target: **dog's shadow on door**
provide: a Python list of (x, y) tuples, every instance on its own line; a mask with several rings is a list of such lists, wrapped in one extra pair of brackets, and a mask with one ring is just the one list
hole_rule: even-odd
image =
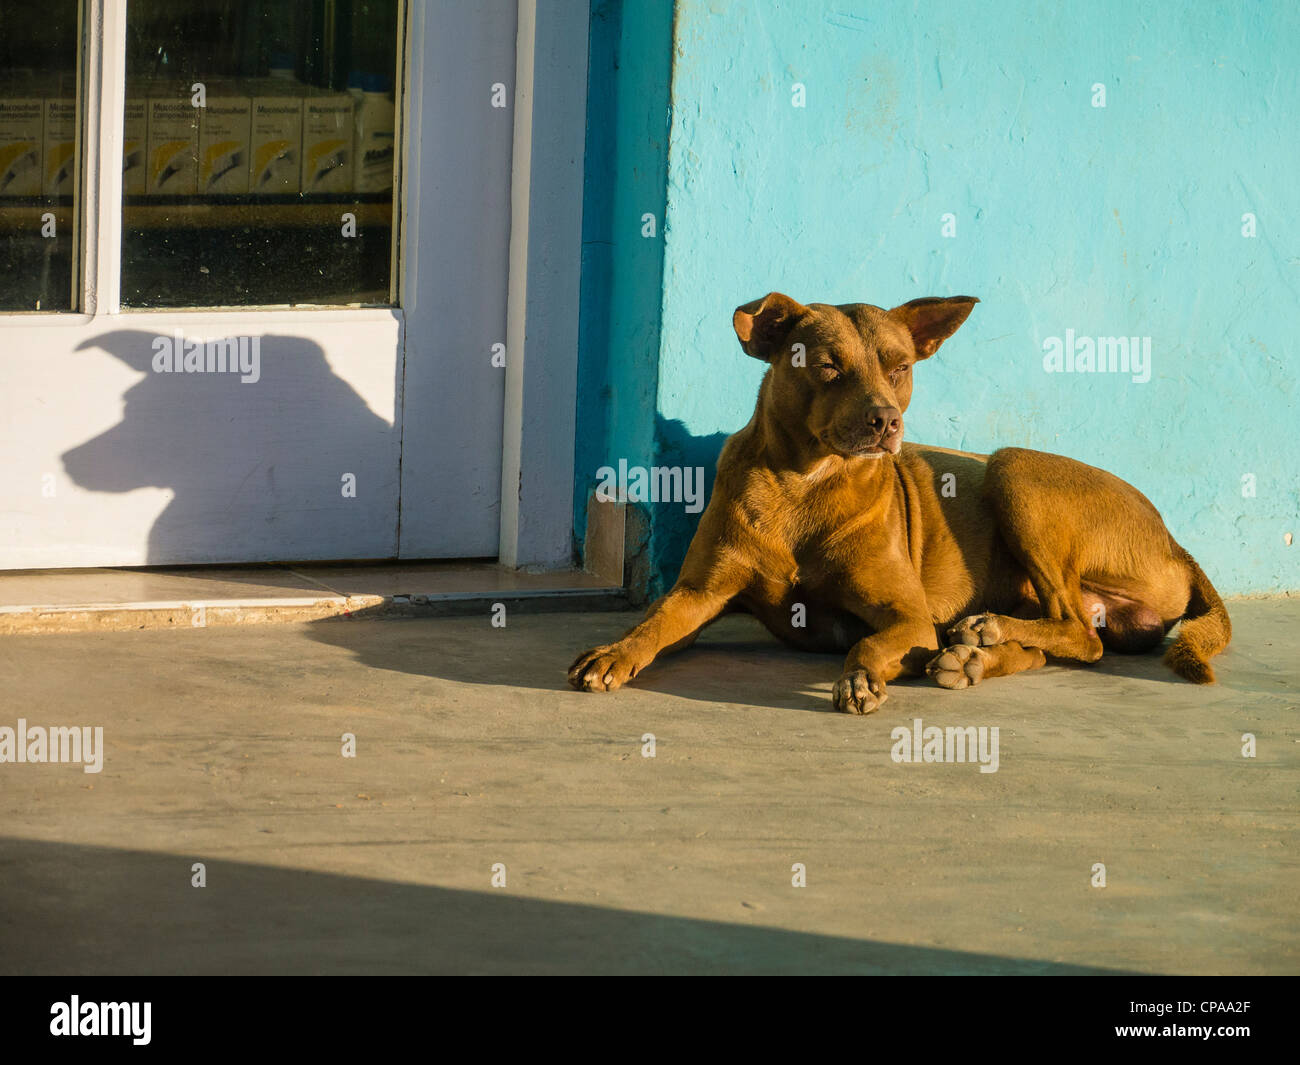
[[(120, 421), (61, 454), (64, 475), (81, 490), (125, 496), (143, 489), (159, 490), (169, 497), (152, 521), (143, 560), (148, 565), (273, 561), (313, 545), (312, 557), (340, 557), (369, 542), (375, 555), (396, 554), (399, 431), (331, 367), (325, 351), (311, 338), (282, 333), (221, 338), (219, 351), (195, 338), (136, 329), (114, 329), (83, 342), (78, 348), (100, 350), (142, 376), (123, 390)], [(202, 320), (194, 326), (210, 339), (222, 324)], [(124, 523), (148, 505), (123, 501)], [(344, 490), (348, 477), (357, 490)]]

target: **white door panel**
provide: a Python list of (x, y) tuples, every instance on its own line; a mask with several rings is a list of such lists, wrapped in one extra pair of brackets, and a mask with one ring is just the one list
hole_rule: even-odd
[[(399, 311), (295, 312), (128, 314), (91, 320), (72, 316), (25, 325), (11, 318), (0, 333), (1, 417), (0, 448), (0, 568), (17, 568), (393, 557), (396, 553), (400, 388), (402, 323)], [(186, 339), (247, 338), (248, 360), (258, 351), (255, 373), (164, 371), (162, 337), (175, 344), (175, 329)]]

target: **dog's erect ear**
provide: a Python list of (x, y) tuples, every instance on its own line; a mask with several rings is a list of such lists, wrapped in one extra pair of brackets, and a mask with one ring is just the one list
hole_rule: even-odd
[(737, 308), (733, 316), (733, 326), (742, 348), (747, 354), (767, 362), (784, 347), (784, 342), (797, 320), (808, 311), (807, 307), (779, 292), (772, 292), (762, 298)]
[(891, 310), (888, 314), (907, 328), (911, 334), (918, 359), (928, 358), (936, 352), (943, 341), (953, 334), (967, 318), (978, 298), (964, 296), (944, 298), (927, 297), (913, 300)]

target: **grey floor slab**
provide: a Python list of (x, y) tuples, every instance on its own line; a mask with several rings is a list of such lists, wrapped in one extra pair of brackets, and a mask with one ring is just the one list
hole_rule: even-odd
[[(503, 629), (482, 618), (326, 621), (270, 627), (5, 637), (0, 643), (0, 725), (102, 726), (105, 762), (97, 775), (73, 765), (0, 764), (0, 972), (1057, 972), (1280, 973), (1299, 969), (1300, 601), (1234, 601), (1235, 644), (1216, 663), (1220, 684), (1200, 689), (1173, 678), (1156, 658), (1108, 657), (1094, 667), (1051, 667), (957, 693), (903, 681), (879, 714), (856, 719), (829, 710), (838, 659), (784, 651), (747, 618), (730, 618), (614, 695), (589, 695), (564, 688), (564, 669), (578, 651), (622, 631), (634, 615), (511, 612)], [(923, 726), (999, 727), (999, 768), (892, 761), (892, 729)], [(356, 758), (341, 757), (344, 733), (355, 736)], [(206, 887), (191, 887), (195, 862), (205, 865)], [(1255, 736), (1256, 757), (1241, 755), (1246, 733)], [(1105, 864), (1106, 887), (1093, 887), (1096, 865)]]

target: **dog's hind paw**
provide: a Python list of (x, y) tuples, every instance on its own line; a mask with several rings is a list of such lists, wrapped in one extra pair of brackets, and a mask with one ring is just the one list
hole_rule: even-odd
[(949, 645), (990, 646), (1005, 642), (999, 618), (992, 614), (982, 614), (968, 617), (959, 622), (948, 630)]
[(837, 710), (848, 713), (862, 715), (871, 713), (878, 709), (888, 697), (883, 681), (872, 679), (866, 670), (857, 670), (843, 675), (836, 683), (833, 690), (833, 704)]
[(977, 684), (983, 679), (989, 655), (983, 648), (968, 644), (956, 644), (943, 650), (927, 664), (926, 671), (940, 687), (954, 690), (961, 689)]

